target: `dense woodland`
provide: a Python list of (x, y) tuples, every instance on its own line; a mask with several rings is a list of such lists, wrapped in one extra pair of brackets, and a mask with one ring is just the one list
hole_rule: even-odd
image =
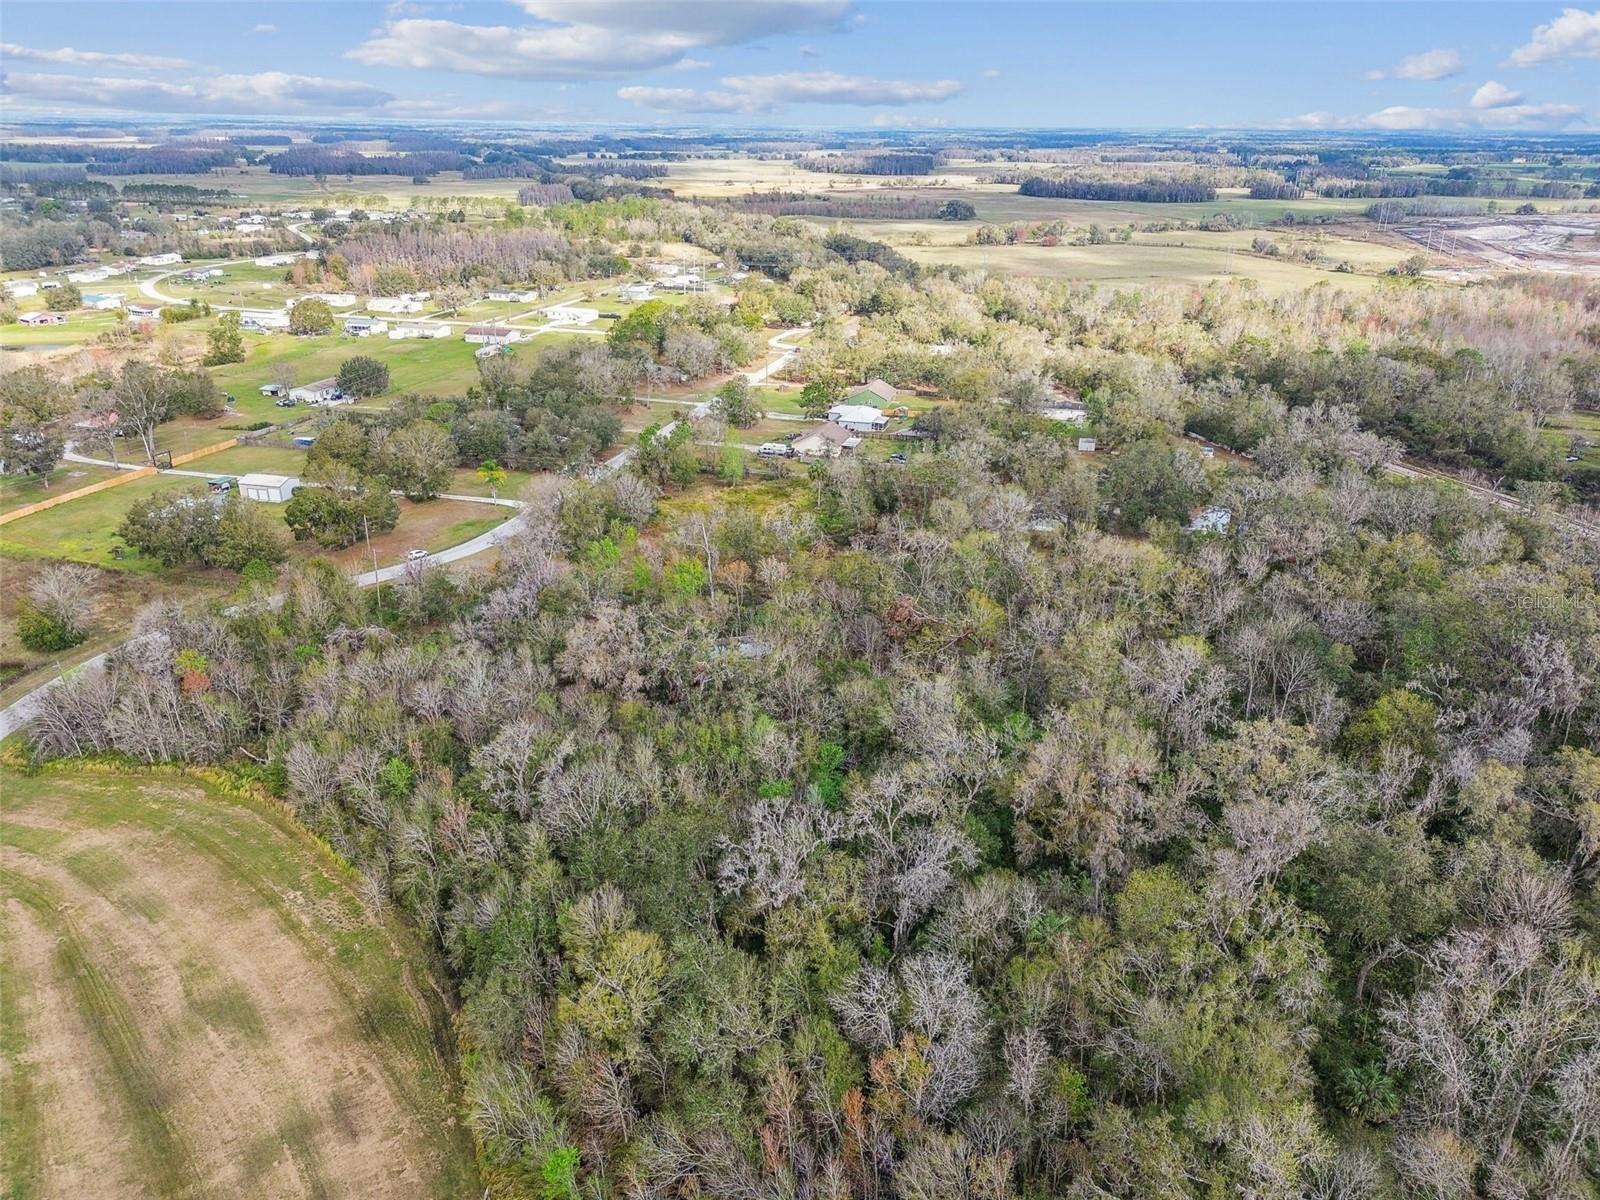
[[(1447, 290), (1401, 279), (1358, 296), (1327, 287), (1270, 299), (1243, 285), (1127, 291), (915, 265), (878, 242), (781, 216), (635, 197), (519, 212), (494, 226), (356, 229), (329, 250), (324, 269), (385, 287), (585, 278), (684, 241), (752, 271), (726, 305), (639, 306), (604, 340), (516, 364), (490, 359), (464, 396), (399, 399), (386, 419), (324, 430), (292, 528), (334, 545), (354, 520), (479, 459), (556, 472), (589, 464), (648, 381), (710, 375), (747, 361), (770, 326), (813, 323), (795, 373), (827, 391), (874, 376), (951, 400), (919, 418), (909, 463), (845, 459), (790, 473), (647, 432), (632, 469), (603, 479), (545, 478), (492, 570), (453, 575), (429, 566), (366, 594), (323, 561), (301, 564), (231, 613), (155, 607), (100, 676), (51, 690), (29, 735), (34, 753), (220, 764), (279, 796), (431, 940), (451, 987), (469, 1120), (489, 1185), (500, 1196), (861, 1200), (1600, 1198), (1600, 548), (1581, 503), (1600, 491), (1540, 430), (1554, 412), (1600, 408), (1600, 291), (1580, 281), (1520, 278)], [(14, 378), (0, 405), (25, 438), (70, 414), (73, 387)], [(120, 412), (146, 396), (151, 429), (185, 392), (137, 372), (73, 385)], [(1497, 478), (1526, 504), (1500, 508), (1453, 484), (1388, 474), (1400, 457)], [(239, 508), (206, 519), (219, 566), (258, 552)], [(1077, 454), (1078, 429), (1040, 415), (1062, 398), (1081, 402), (1102, 453)], [(1188, 433), (1240, 451), (1202, 459)]]

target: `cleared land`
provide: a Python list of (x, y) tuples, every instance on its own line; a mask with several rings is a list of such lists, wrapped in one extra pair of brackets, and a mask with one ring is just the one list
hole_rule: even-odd
[(455, 1088), (422, 953), (398, 922), (376, 918), (359, 898), (350, 876), (285, 818), (175, 774), (112, 775), (79, 768), (34, 776), (0, 773), (7, 800), (0, 831), (0, 933), (8, 969), (0, 978), (0, 1158), (10, 1197), (182, 1197), (206, 1195), (297, 1197), (431, 1197), (476, 1195), (471, 1151), (452, 1111)]

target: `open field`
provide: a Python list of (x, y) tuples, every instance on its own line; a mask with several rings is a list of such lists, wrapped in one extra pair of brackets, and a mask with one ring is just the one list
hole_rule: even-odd
[(0, 937), (8, 967), (0, 984), (0, 1155), (9, 1197), (181, 1197), (207, 1195), (440, 1197), (478, 1194), (470, 1148), (454, 1117), (456, 1087), (421, 948), (397, 921), (375, 917), (358, 896), (351, 875), (286, 818), (174, 773), (104, 774), (82, 767), (36, 775), (0, 774), (7, 801), (0, 833)]
[(0, 513), (9, 512), (100, 481), (117, 473), (113, 469), (63, 461), (48, 477), (48, 487), (35, 478), (13, 475), (0, 477)]
[(137, 480), (23, 518), (0, 528), (0, 555), (33, 558), (53, 558), (152, 573), (161, 569), (158, 563), (133, 553), (118, 558), (113, 551), (122, 545), (115, 531), (134, 502), (157, 493), (182, 490), (203, 481), (177, 476), (156, 476)]

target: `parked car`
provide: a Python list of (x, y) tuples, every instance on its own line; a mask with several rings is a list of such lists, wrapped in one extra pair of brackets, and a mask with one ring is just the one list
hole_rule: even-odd
[(279, 396), (274, 402), (275, 406), (281, 408), (292, 408), (296, 406), (296, 402), (293, 398), (286, 396)]

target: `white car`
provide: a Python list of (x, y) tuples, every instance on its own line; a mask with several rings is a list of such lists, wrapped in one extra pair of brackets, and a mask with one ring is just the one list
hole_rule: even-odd
[(419, 548), (412, 548), (406, 553), (405, 560), (408, 563), (415, 563), (429, 558), (429, 551)]

